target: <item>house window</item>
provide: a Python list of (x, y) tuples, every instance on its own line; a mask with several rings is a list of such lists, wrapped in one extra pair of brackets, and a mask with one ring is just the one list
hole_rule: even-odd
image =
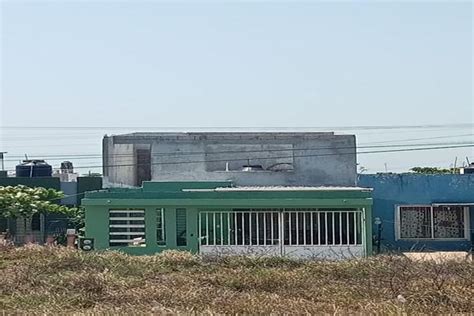
[(157, 218), (156, 217), (157, 223), (156, 231), (157, 237), (157, 244), (160, 245), (166, 245), (165, 226), (164, 212), (164, 208), (161, 208), (156, 210), (156, 214)]
[(467, 238), (465, 232), (467, 228), (467, 209), (463, 206), (451, 206), (447, 205), (439, 206), (423, 206), (399, 206), (399, 239), (462, 239)]
[(145, 246), (145, 210), (109, 210), (109, 246)]
[(177, 246), (186, 246), (187, 244), (186, 231), (187, 227), (186, 220), (187, 220), (186, 213), (186, 209), (176, 209), (176, 234)]
[(434, 234), (434, 238), (465, 238), (465, 212), (464, 207), (460, 206), (440, 206), (433, 208)]

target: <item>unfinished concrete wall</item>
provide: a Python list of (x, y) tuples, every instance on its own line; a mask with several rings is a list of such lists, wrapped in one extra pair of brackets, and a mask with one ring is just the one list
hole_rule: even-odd
[[(354, 186), (356, 179), (356, 156), (355, 135), (335, 135), (331, 133), (137, 133), (110, 137), (103, 145), (108, 147), (104, 152), (104, 160), (111, 161), (116, 158), (106, 158), (112, 152), (116, 153), (133, 152), (129, 146), (147, 145), (151, 146), (151, 167), (152, 181), (209, 180), (231, 180), (238, 185), (330, 185)], [(134, 184), (134, 167), (114, 167), (109, 169), (107, 176), (109, 183)], [(242, 171), (242, 166), (247, 165), (262, 165), (264, 171)]]
[(128, 144), (114, 143), (114, 137), (105, 136), (103, 139), (103, 168), (104, 182), (111, 181), (116, 184), (133, 185), (135, 184), (136, 171), (134, 149), (134, 143)]

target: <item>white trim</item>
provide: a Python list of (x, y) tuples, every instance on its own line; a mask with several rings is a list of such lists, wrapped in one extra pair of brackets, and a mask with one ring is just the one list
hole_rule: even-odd
[(116, 240), (112, 239), (108, 241), (111, 243), (128, 243), (139, 242), (143, 244), (141, 245), (145, 245), (145, 239), (136, 240), (134, 239), (118, 239)]
[(464, 206), (468, 207), (470, 206), (474, 206), (474, 203), (432, 203), (432, 205), (436, 207), (437, 206)]
[(112, 209), (108, 211), (111, 213), (128, 213), (126, 214), (131, 213), (141, 213), (146, 211), (143, 209), (124, 210), (123, 209), (117, 210)]
[(471, 240), (471, 233), (470, 222), (471, 224), (470, 217), (470, 210), (469, 206), (465, 206), (464, 208), (464, 212), (465, 230), (465, 239), (469, 241)]
[(114, 220), (121, 221), (144, 221), (145, 219), (145, 217), (109, 217), (110, 222), (111, 221), (116, 221)]
[(212, 189), (182, 189), (183, 192), (231, 192), (229, 191), (238, 192), (244, 191), (248, 192), (275, 191), (277, 192), (294, 191), (354, 191), (369, 192), (373, 190), (372, 188), (354, 187), (338, 187), (322, 186), (318, 187), (304, 186), (250, 186), (248, 187), (220, 187)]
[(109, 235), (143, 235), (144, 237), (145, 233), (146, 232), (109, 232)]

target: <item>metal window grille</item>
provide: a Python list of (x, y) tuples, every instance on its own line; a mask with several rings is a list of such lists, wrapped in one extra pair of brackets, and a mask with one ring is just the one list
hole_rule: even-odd
[(186, 209), (176, 209), (176, 238), (177, 246), (186, 246), (187, 244), (187, 222)]
[(166, 245), (165, 224), (165, 208), (161, 208), (156, 210), (156, 224), (157, 222), (156, 230), (157, 244), (160, 245)]
[(109, 245), (113, 246), (145, 245), (145, 210), (109, 210)]
[(299, 246), (362, 245), (362, 212), (354, 209), (340, 210), (294, 209), (249, 209), (247, 210), (234, 210), (229, 212), (215, 211), (201, 211), (199, 216), (200, 244), (206, 246), (267, 246), (278, 245)]
[(283, 214), (284, 228), (284, 245), (295, 246), (324, 246), (347, 245), (362, 245), (362, 214), (360, 211), (351, 209), (346, 210), (314, 209), (286, 209)]
[(459, 239), (466, 238), (465, 229), (466, 231), (465, 207), (461, 206), (454, 206), (445, 205), (441, 206), (399, 206), (399, 226), (400, 238), (427, 239)]
[(271, 210), (263, 210), (259, 211), (251, 210), (238, 210), (230, 212), (212, 211), (206, 211), (200, 212), (199, 218), (200, 236), (200, 244), (208, 246), (217, 246), (248, 245), (253, 246), (278, 245), (280, 233), (279, 230), (279, 212)]

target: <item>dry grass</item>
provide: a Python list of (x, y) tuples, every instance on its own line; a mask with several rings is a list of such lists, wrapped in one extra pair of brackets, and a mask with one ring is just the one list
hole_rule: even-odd
[(35, 246), (0, 250), (0, 269), (2, 277), (0, 285), (0, 310), (9, 313), (88, 313), (101, 312), (126, 314), (147, 312), (168, 313), (302, 313), (364, 313), (469, 313), (474, 311), (474, 267), (472, 262), (414, 262), (402, 256), (383, 256), (366, 259), (335, 262), (309, 262), (293, 261), (281, 258), (200, 258), (184, 252), (169, 251), (159, 255), (135, 257), (116, 252), (85, 253), (64, 248), (49, 248)]

